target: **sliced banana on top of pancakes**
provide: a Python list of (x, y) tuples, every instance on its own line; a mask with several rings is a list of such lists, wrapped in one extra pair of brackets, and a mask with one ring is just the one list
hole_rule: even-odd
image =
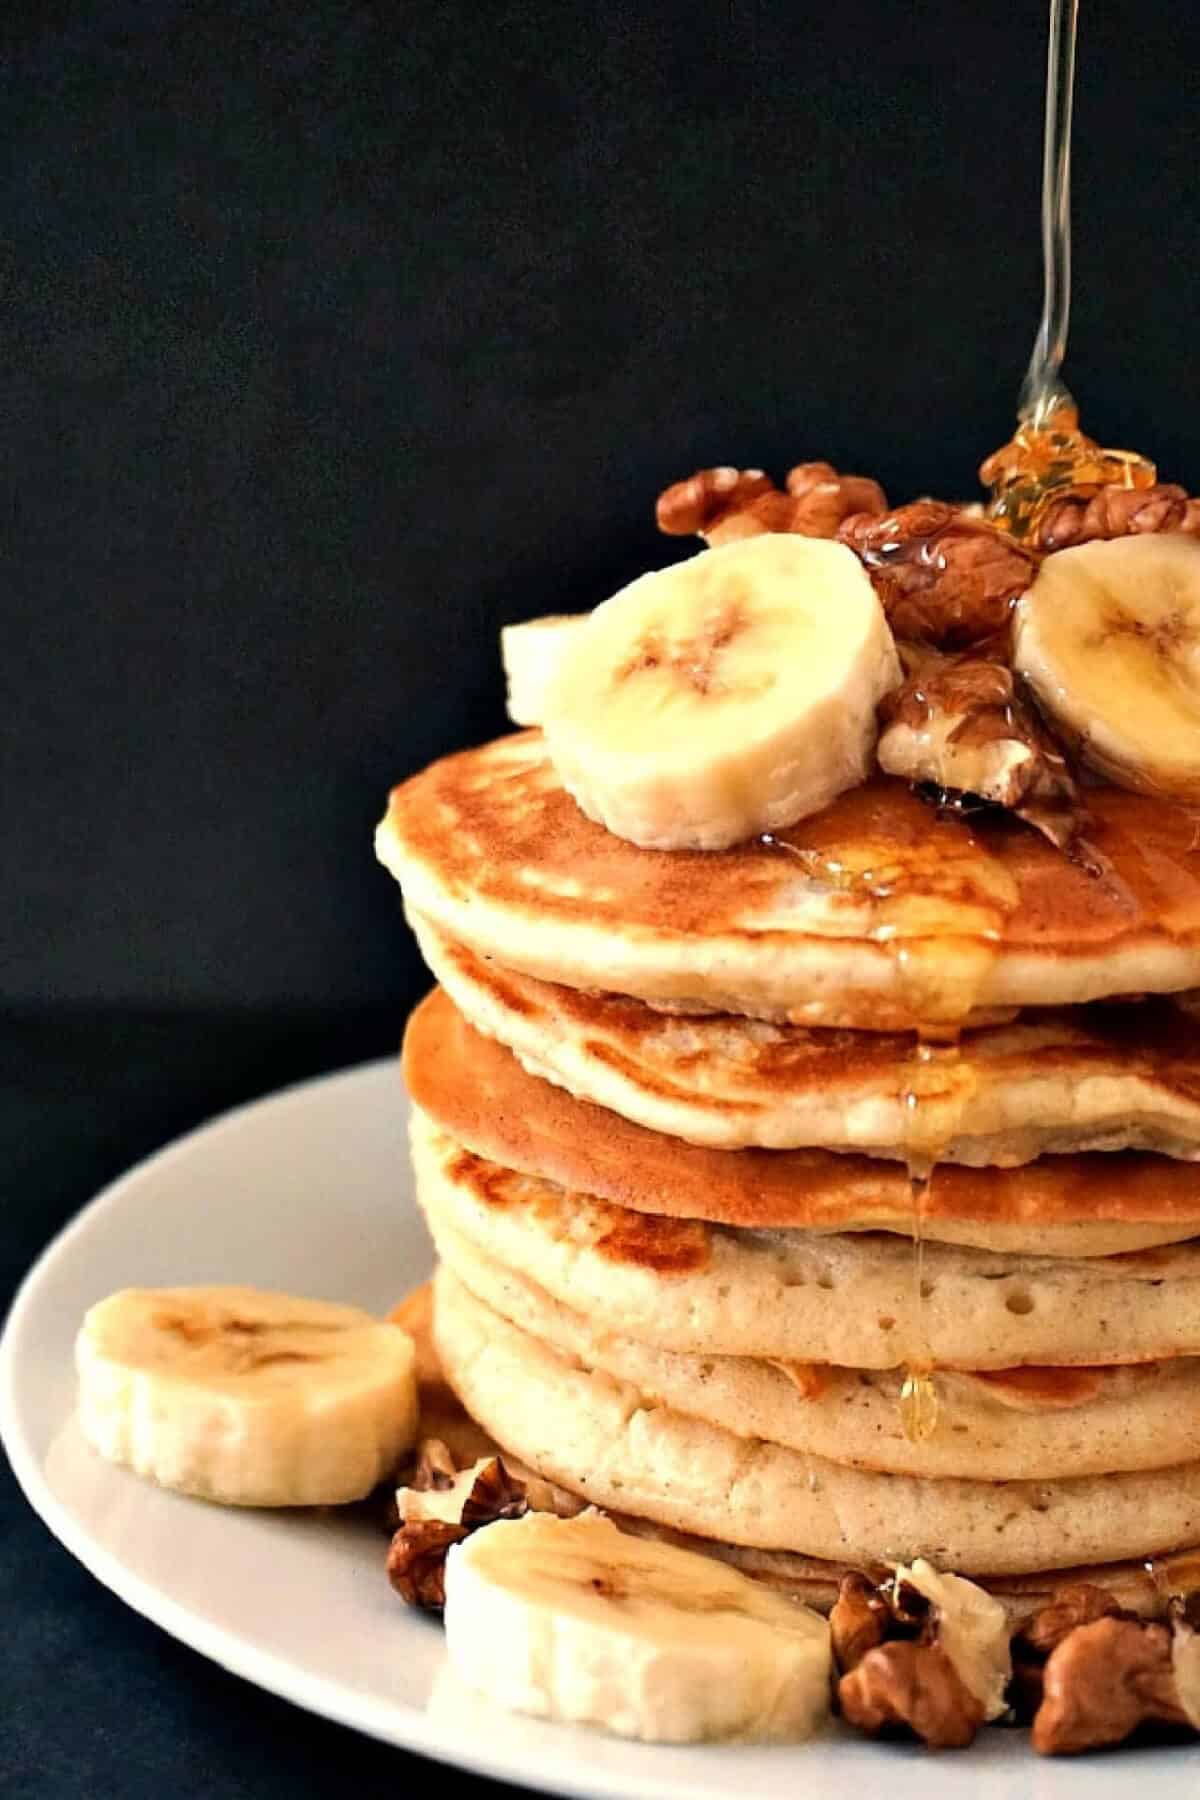
[[(793, 535), (764, 535), (718, 548), (638, 579), (587, 615), (538, 619), (505, 629), (502, 640), (513, 722), (542, 726), (561, 781), (587, 815), (634, 844), (657, 849), (719, 849), (817, 813), (868, 775), (878, 736), (875, 708), (902, 679), (895, 644), (867, 573), (842, 545)], [(1200, 797), (1200, 542), (1181, 534), (1154, 534), (1094, 542), (1049, 555), (1014, 611), (1012, 661), (1067, 744), (1116, 786), (1187, 799)]]
[(874, 757), (877, 702), (901, 677), (894, 641), (869, 578), (852, 552), (830, 541), (768, 534), (701, 553), (682, 563), (642, 577), (598, 607), (574, 635), (542, 699), (542, 727), (559, 776), (584, 813), (626, 840), (654, 849), (720, 849), (816, 812), (865, 779)]
[(1035, 580), (1016, 605), (1013, 662), (1032, 687), (1042, 708), (1092, 767), (1123, 788), (1200, 800), (1200, 542), (1181, 534), (1153, 534), (1089, 543), (1047, 556)]

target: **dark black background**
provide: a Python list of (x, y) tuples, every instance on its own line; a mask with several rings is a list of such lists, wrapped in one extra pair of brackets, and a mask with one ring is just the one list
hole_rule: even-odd
[[(1006, 434), (1041, 295), (1036, 231), (1045, 0), (861, 4), (278, 4), (57, 6), (48, 0), (0, 15), (0, 419), (5, 503), (0, 602), (0, 1053), (4, 1223), (0, 1301), (56, 1225), (123, 1163), (214, 1108), (291, 1076), (391, 1046), (422, 978), (369, 840), (388, 785), (435, 755), (502, 726), (496, 632), (503, 620), (591, 604), (638, 571), (682, 552), (653, 532), (652, 499), (664, 483), (714, 460), (786, 466), (819, 455), (880, 477), (897, 500), (925, 490), (967, 496), (979, 456)], [(6, 1481), (0, 1489), (0, 1773), (18, 1794), (160, 1793), (183, 1769), (192, 1795), (381, 1790), (403, 1776), (397, 1759), (254, 1695), (128, 1615), (54, 1548)], [(1084, 8), (1077, 117), (1076, 296), (1069, 375), (1095, 433), (1155, 453), (1166, 476), (1200, 483), (1193, 285), (1200, 221), (1196, 158), (1197, 8), (1150, 0)]]
[[(1036, 224), (1045, 0), (890, 5), (672, 4), (154, 5), (32, 8), (10, 32), (0, 109), (4, 148), (0, 428), (11, 508), (3, 580), (4, 789), (2, 998), (254, 1007), (406, 1002), (418, 979), (368, 838), (388, 785), (439, 752), (500, 727), (496, 626), (547, 609), (585, 606), (679, 547), (655, 535), (651, 504), (663, 483), (713, 460), (785, 466), (815, 454), (879, 475), (893, 494), (972, 492), (978, 457), (1006, 433), (1041, 298)], [(1193, 270), (1200, 241), (1200, 178), (1195, 159), (1198, 9), (1152, 1), (1085, 9), (1078, 111), (1077, 296), (1069, 373), (1095, 432), (1154, 452), (1169, 476), (1199, 481)]]

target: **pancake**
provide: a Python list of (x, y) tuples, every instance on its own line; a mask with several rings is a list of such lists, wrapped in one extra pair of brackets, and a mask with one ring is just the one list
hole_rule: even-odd
[(998, 1369), (1037, 1364), (1105, 1366), (1200, 1354), (1200, 1246), (1195, 1241), (1092, 1261), (1011, 1255), (933, 1243), (926, 1245), (918, 1297), (912, 1247), (899, 1237), (743, 1229), (637, 1213), (502, 1167), (465, 1149), (414, 1107), (411, 1137), (417, 1194), (436, 1242), (446, 1227), (489, 1259), (528, 1275), (562, 1304), (589, 1315), (597, 1325), (672, 1350), (828, 1363), (859, 1369), (886, 1369), (928, 1361), (942, 1367)]
[[(1106, 1587), (1123, 1607), (1147, 1617), (1163, 1613), (1169, 1594), (1190, 1591), (1200, 1584), (1200, 1556), (1191, 1549), (1157, 1558), (1152, 1564), (1137, 1560), (1014, 1576), (984, 1578), (984, 1585), (1003, 1602), (1014, 1625), (1047, 1602), (1063, 1582), (1090, 1582)], [(432, 1288), (427, 1283), (401, 1300), (390, 1316), (412, 1334), (417, 1346), (421, 1437), (437, 1436), (450, 1446), (460, 1467), (503, 1447), (468, 1414), (446, 1380), (432, 1342)], [(624, 1531), (674, 1542), (692, 1551), (715, 1556), (750, 1575), (828, 1612), (849, 1564), (731, 1544), (725, 1539), (697, 1537), (616, 1511), (611, 1514)], [(588, 1502), (561, 1485), (541, 1479), (505, 1449), (505, 1462), (519, 1478), (531, 1483), (530, 1500), (535, 1507), (573, 1517)]]
[(658, 852), (636, 848), (585, 818), (558, 781), (539, 733), (529, 731), (439, 761), (394, 791), (376, 838), (378, 856), (403, 885), (408, 904), (456, 939), (514, 969), (552, 981), (663, 1002), (810, 1024), (892, 1030), (966, 1019), (975, 1008), (1068, 1005), (1126, 993), (1179, 991), (1200, 985), (1200, 838), (1194, 814), (1181, 804), (1106, 788), (1088, 794), (1090, 874), (1029, 829), (1006, 819), (971, 820), (939, 814), (895, 778), (876, 777), (785, 833), (720, 852)]
[[(883, 1230), (911, 1235), (913, 1222), (912, 1190), (903, 1170), (894, 1164), (819, 1151), (721, 1151), (688, 1145), (644, 1128), (529, 1075), (506, 1049), (472, 1029), (442, 993), (435, 991), (412, 1014), (404, 1041), (403, 1074), (410, 1095), (452, 1138), (491, 1162), (646, 1213), (754, 1228), (799, 1228), (821, 1232)], [(1011, 1171), (939, 1166), (921, 1212), (925, 1238), (979, 1248), (1071, 1257), (1101, 1256), (1187, 1239), (1200, 1232), (1200, 1168), (1159, 1157), (1126, 1153), (1058, 1158)]]
[[(726, 1015), (671, 1017), (625, 997), (584, 992), (501, 969), (413, 914), (411, 921), (425, 960), (469, 1023), (511, 1049), (530, 1072), (645, 1127), (715, 1149), (816, 1147), (902, 1160), (914, 1125), (910, 1098), (919, 1077), (921, 1140), (937, 1144), (938, 1161), (980, 1166), (1022, 1164), (1047, 1153), (1134, 1148), (1200, 1159), (1200, 1024), (1172, 999), (1031, 1013), (1015, 1022), (965, 1032), (956, 1053), (915, 1068), (911, 1035), (807, 1029)], [(1196, 1171), (1194, 1205), (1200, 1209), (1200, 1174)]]
[(928, 1438), (912, 1442), (901, 1429), (901, 1371), (861, 1371), (743, 1357), (704, 1356), (661, 1350), (606, 1328), (556, 1301), (528, 1277), (481, 1257), (463, 1239), (441, 1232), (441, 1255), (458, 1280), (493, 1312), (582, 1366), (626, 1381), (656, 1402), (745, 1438), (756, 1438), (851, 1467), (912, 1476), (999, 1481), (1077, 1476), (1160, 1468), (1200, 1460), (1200, 1359), (1097, 1369), (1032, 1368), (984, 1373), (942, 1370), (935, 1378), (939, 1404), (936, 1428)]
[(447, 1377), (468, 1411), (502, 1444), (539, 1472), (602, 1507), (620, 1509), (669, 1527), (763, 1549), (791, 1550), (833, 1561), (888, 1563), (926, 1557), (941, 1567), (990, 1574), (1014, 1574), (1150, 1555), (1192, 1543), (1200, 1533), (1200, 1461), (1156, 1471), (1030, 1482), (935, 1481), (855, 1470), (759, 1440), (748, 1440), (658, 1404), (630, 1384), (583, 1367), (498, 1317), (442, 1267), (435, 1280), (434, 1340)]

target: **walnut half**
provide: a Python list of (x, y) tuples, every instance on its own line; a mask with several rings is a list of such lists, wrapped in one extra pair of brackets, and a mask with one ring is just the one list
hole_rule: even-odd
[(1076, 839), (1084, 815), (1076, 784), (1064, 756), (1023, 691), (1006, 659), (1007, 645), (994, 638), (954, 657), (912, 643), (899, 645), (905, 680), (881, 703), (877, 762), (886, 773), (955, 793), (973, 795), (1014, 812), (1063, 849)]
[(886, 509), (887, 501), (881, 487), (870, 478), (841, 474), (826, 461), (796, 465), (788, 474), (786, 493), (760, 470), (740, 470), (731, 466), (704, 469), (664, 490), (657, 501), (656, 516), (660, 530), (669, 535), (701, 535), (711, 546), (731, 542), (743, 537), (775, 533), (834, 538), (842, 521), (854, 513), (871, 515)]
[(696, 535), (707, 536), (712, 527), (726, 515), (744, 512), (752, 502), (764, 495), (779, 495), (774, 483), (760, 470), (740, 470), (728, 465), (698, 471), (685, 480), (675, 483), (660, 494), (656, 506), (658, 528), (666, 535), (679, 536)]
[(932, 1748), (965, 1748), (972, 1743), (985, 1715), (981, 1701), (965, 1686), (949, 1657), (938, 1644), (896, 1639), (869, 1650), (838, 1685), (838, 1699), (845, 1719), (873, 1736), (894, 1727), (907, 1727)]
[(896, 637), (945, 649), (962, 649), (994, 635), (1006, 627), (1013, 602), (1032, 583), (1037, 561), (1002, 533), (959, 507), (932, 500), (920, 500), (880, 516), (858, 515), (844, 519), (837, 537), (857, 554), (867, 570)]
[(1034, 541), (1041, 550), (1051, 552), (1100, 539), (1104, 540), (1145, 533), (1182, 532), (1200, 535), (1200, 502), (1189, 499), (1185, 489), (1175, 484), (1158, 484), (1144, 488), (1129, 488), (1113, 484), (1079, 489), (1048, 505), (1035, 526)]
[(878, 1586), (860, 1573), (852, 1572), (843, 1577), (837, 1598), (830, 1614), (832, 1650), (838, 1671), (844, 1675), (855, 1668), (869, 1651), (881, 1644), (890, 1633), (893, 1623), (891, 1610), (884, 1594)]
[(470, 1534), (466, 1528), (434, 1519), (426, 1519), (404, 1524), (392, 1537), (386, 1564), (389, 1581), (396, 1592), (407, 1604), (431, 1611), (440, 1611), (445, 1605), (445, 1569), (447, 1553), (453, 1545), (464, 1540)]
[(1091, 1583), (1065, 1584), (1055, 1590), (1050, 1601), (1023, 1621), (1012, 1638), (1013, 1678), (1009, 1696), (1018, 1722), (1029, 1726), (1041, 1705), (1044, 1694), (1044, 1670), (1047, 1659), (1073, 1630), (1102, 1618), (1120, 1616), (1122, 1610), (1109, 1591)]
[(1181, 1705), (1173, 1666), (1171, 1632), (1165, 1625), (1128, 1618), (1104, 1617), (1069, 1631), (1048, 1657), (1043, 1676), (1044, 1696), (1033, 1723), (1031, 1744), (1042, 1755), (1071, 1754), (1120, 1743), (1144, 1722), (1187, 1727), (1189, 1720)]

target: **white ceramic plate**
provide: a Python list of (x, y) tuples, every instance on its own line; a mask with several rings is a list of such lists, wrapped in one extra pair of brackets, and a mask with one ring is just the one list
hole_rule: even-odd
[(1142, 1751), (1072, 1763), (1040, 1762), (1019, 1733), (986, 1731), (970, 1753), (941, 1755), (835, 1735), (813, 1744), (784, 1748), (650, 1748), (501, 1713), (459, 1686), (446, 1668), (439, 1627), (399, 1605), (383, 1577), (383, 1541), (368, 1525), (345, 1516), (238, 1513), (166, 1493), (98, 1460), (83, 1443), (73, 1420), (72, 1341), (87, 1305), (121, 1285), (237, 1281), (358, 1303), (382, 1312), (427, 1274), (431, 1254), (411, 1197), (404, 1132), (405, 1105), (394, 1062), (368, 1066), (304, 1085), (235, 1112), (152, 1157), (97, 1198), (41, 1257), (15, 1301), (0, 1349), (0, 1433), (26, 1496), (58, 1538), (102, 1582), (161, 1627), (237, 1674), (302, 1706), (381, 1739), (503, 1779), (572, 1795), (658, 1800), (749, 1794), (757, 1800), (843, 1800), (847, 1792), (887, 1793), (890, 1800), (945, 1800), (969, 1791), (974, 1800), (1130, 1800), (1150, 1780), (1158, 1800), (1190, 1800), (1200, 1769), (1193, 1750)]

